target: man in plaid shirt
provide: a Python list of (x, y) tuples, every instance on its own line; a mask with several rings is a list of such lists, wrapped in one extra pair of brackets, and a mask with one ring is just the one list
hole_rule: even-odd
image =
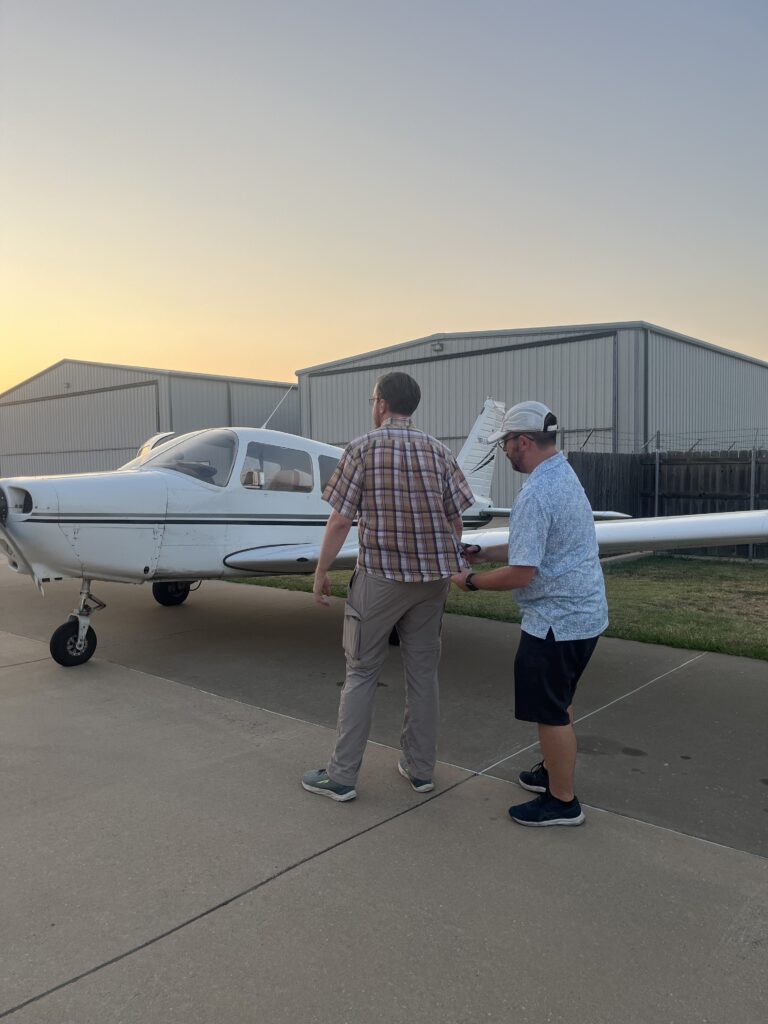
[(360, 549), (345, 608), (343, 639), (347, 668), (339, 709), (336, 744), (327, 768), (305, 772), (301, 783), (305, 789), (343, 802), (356, 798), (356, 783), (370, 729), (376, 686), (393, 627), (397, 626), (406, 682), (406, 704), (398, 769), (416, 792), (431, 792), (437, 745), (440, 628), (451, 575), (463, 569), (460, 542), (463, 511), (473, 503), (473, 494), (452, 453), (442, 443), (414, 427), (410, 418), (421, 400), (418, 382), (403, 372), (390, 372), (377, 379), (371, 400), (374, 429), (348, 445), (322, 496), (332, 507), (318, 561), (313, 590), (316, 602), (327, 606), (331, 588), (327, 573), (357, 518)]

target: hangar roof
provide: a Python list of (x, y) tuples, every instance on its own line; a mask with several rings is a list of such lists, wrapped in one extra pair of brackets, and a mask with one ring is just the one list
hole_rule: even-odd
[[(367, 357), (374, 357), (427, 343), (478, 338), (505, 338), (521, 336), (541, 335), (543, 339), (549, 334), (575, 333), (599, 331), (615, 331), (625, 329), (646, 329), (702, 348), (711, 350), (767, 368), (768, 362), (763, 361), (731, 349), (715, 345), (645, 321), (619, 322), (556, 326), (463, 332), (437, 333), (393, 345), (370, 350), (336, 360), (303, 368), (296, 371), (297, 375), (329, 370), (354, 364)], [(474, 354), (469, 350), (468, 356)]]
[(37, 379), (64, 365), (89, 366), (165, 376), (184, 377), (189, 378), (278, 387), (284, 389), (290, 387), (292, 382), (286, 382), (203, 373), (175, 370), (151, 368), (124, 364), (117, 364), (95, 361), (64, 358), (36, 373), (3, 392), (0, 392), (0, 400)]

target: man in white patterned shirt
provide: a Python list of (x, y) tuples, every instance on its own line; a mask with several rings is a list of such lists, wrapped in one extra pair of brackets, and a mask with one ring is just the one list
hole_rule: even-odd
[(469, 562), (506, 560), (506, 565), (486, 573), (462, 572), (453, 581), (464, 590), (511, 590), (522, 612), (521, 637), (514, 665), (516, 718), (537, 723), (543, 759), (530, 770), (521, 772), (518, 781), (523, 788), (541, 794), (532, 801), (509, 808), (511, 819), (527, 826), (580, 825), (585, 819), (573, 787), (577, 745), (573, 725), (573, 701), (577, 685), (608, 622), (606, 598), (592, 511), (584, 490), (563, 454), (556, 449), (557, 419), (544, 404), (528, 400), (507, 409), (500, 430), (487, 441), (498, 442), (515, 471), (529, 475), (510, 512), (509, 546), (467, 548), (466, 556)]
[(360, 549), (345, 608), (343, 639), (347, 668), (339, 709), (336, 744), (327, 768), (305, 772), (301, 783), (306, 790), (344, 802), (355, 798), (357, 779), (370, 729), (376, 686), (393, 627), (397, 626), (406, 682), (406, 704), (398, 769), (416, 792), (431, 792), (437, 745), (440, 629), (451, 576), (462, 568), (460, 545), (463, 511), (473, 503), (472, 492), (451, 451), (434, 438), (413, 426), (410, 417), (421, 401), (418, 382), (403, 372), (390, 372), (377, 380), (371, 400), (374, 430), (349, 443), (322, 496), (332, 507), (315, 575), (314, 592), (317, 603), (326, 604), (331, 589), (327, 573), (357, 518)]

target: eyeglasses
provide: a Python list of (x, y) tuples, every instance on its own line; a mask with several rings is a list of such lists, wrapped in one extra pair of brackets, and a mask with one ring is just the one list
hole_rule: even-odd
[(508, 441), (513, 440), (517, 440), (521, 437), (525, 437), (533, 442), (534, 438), (529, 433), (519, 433), (517, 434), (509, 434), (497, 441), (498, 447), (503, 451)]
[(380, 396), (378, 396), (374, 395), (369, 398), (369, 404), (372, 405), (381, 400)]

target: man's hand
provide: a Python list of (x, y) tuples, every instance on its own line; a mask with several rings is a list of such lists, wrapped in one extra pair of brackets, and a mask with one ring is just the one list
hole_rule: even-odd
[(467, 564), (474, 565), (484, 561), (481, 546), (474, 544), (467, 544), (461, 543), (461, 552), (463, 557)]
[(331, 586), (327, 574), (342, 547), (352, 525), (353, 519), (341, 516), (336, 510), (332, 510), (324, 532), (316, 570), (314, 575), (313, 592), (314, 601), (319, 604), (329, 606), (328, 598), (331, 594)]
[(331, 584), (326, 571), (321, 573), (318, 569), (314, 575), (313, 594), (314, 602), (326, 606), (330, 605), (328, 598), (331, 594)]
[(460, 573), (455, 574), (451, 576), (451, 581), (462, 590), (466, 592), (467, 590), (466, 583), (466, 579), (469, 574), (469, 570), (465, 570)]

